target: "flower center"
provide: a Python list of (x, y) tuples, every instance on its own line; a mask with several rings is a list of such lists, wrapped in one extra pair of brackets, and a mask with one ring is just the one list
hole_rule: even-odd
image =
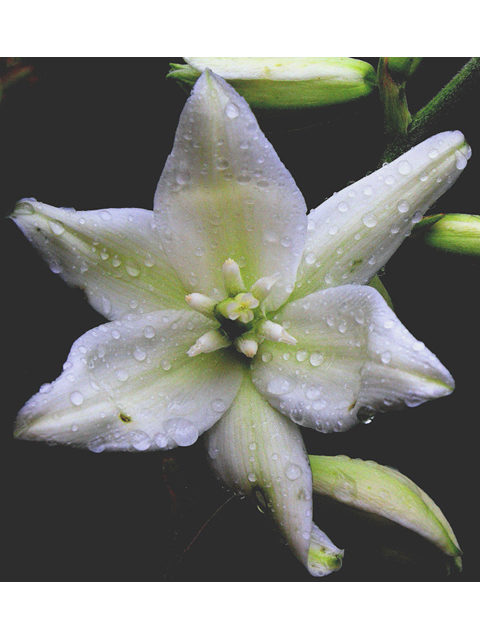
[(234, 260), (228, 259), (222, 267), (222, 273), (228, 297), (219, 302), (198, 293), (193, 293), (186, 296), (186, 302), (192, 308), (210, 318), (216, 319), (220, 324), (220, 328), (208, 332), (199, 338), (189, 350), (188, 355), (193, 356), (223, 348), (233, 344), (238, 351), (251, 358), (256, 354), (259, 344), (266, 339), (295, 345), (296, 340), (286, 332), (282, 326), (268, 319), (265, 314), (264, 307), (264, 302), (280, 274), (261, 278), (247, 292), (242, 278), (240, 268)]

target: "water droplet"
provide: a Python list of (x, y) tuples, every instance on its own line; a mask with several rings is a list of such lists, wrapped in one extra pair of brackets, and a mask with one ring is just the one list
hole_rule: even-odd
[(83, 395), (78, 391), (75, 391), (70, 394), (70, 400), (72, 404), (76, 406), (80, 406), (83, 403), (84, 399)]
[(117, 370), (115, 374), (117, 379), (122, 382), (126, 381), (129, 377), (129, 375), (126, 371), (119, 369), (121, 370)]
[(285, 472), (286, 477), (290, 480), (295, 480), (299, 478), (302, 474), (302, 470), (298, 465), (294, 464), (291, 464), (286, 467)]
[(237, 118), (240, 112), (239, 109), (234, 103), (230, 102), (231, 103), (228, 103), (225, 109), (225, 112), (228, 118), (234, 119)]
[(151, 444), (151, 440), (149, 436), (145, 432), (138, 430), (132, 430), (128, 435), (130, 443), (134, 449), (140, 451), (144, 451), (148, 449)]
[(211, 406), (212, 410), (218, 413), (222, 413), (226, 411), (227, 406), (224, 400), (222, 399), (215, 399), (211, 402)]
[(343, 213), (347, 212), (349, 209), (349, 205), (345, 202), (340, 202), (338, 206), (338, 210)]
[(364, 225), (369, 228), (372, 228), (376, 226), (378, 221), (374, 213), (371, 212), (364, 216), (362, 220)]
[(160, 363), (161, 368), (165, 371), (166, 371), (170, 370), (172, 365), (168, 359), (163, 359)]
[(356, 416), (357, 420), (364, 424), (370, 424), (375, 416), (375, 411), (371, 407), (363, 406), (358, 409)]
[(256, 482), (257, 478), (255, 474), (255, 473), (252, 472), (248, 474), (248, 480), (253, 483), (254, 482)]
[(143, 333), (146, 338), (150, 339), (154, 337), (156, 335), (154, 327), (150, 325), (147, 325), (144, 329)]
[(363, 189), (363, 193), (368, 196), (372, 195), (373, 193), (373, 188), (369, 185), (368, 185)]
[(394, 184), (396, 181), (395, 177), (392, 175), (388, 175), (385, 179), (385, 184), (389, 185), (389, 186)]
[(381, 354), (381, 360), (384, 364), (388, 364), (391, 360), (391, 353), (390, 351), (386, 351)]
[(419, 175), (419, 180), (422, 182), (424, 182), (428, 180), (428, 174), (426, 171), (422, 171)]
[(100, 211), (100, 216), (103, 220), (107, 221), (111, 219), (111, 213), (107, 210), (104, 210)]
[(142, 348), (137, 345), (134, 349), (133, 353), (133, 357), (139, 362), (145, 360), (147, 354), (146, 353), (145, 349)]
[(345, 321), (341, 321), (339, 325), (338, 326), (338, 331), (341, 333), (345, 333), (347, 329), (347, 325)]
[(191, 179), (190, 174), (188, 171), (184, 171), (180, 170), (176, 173), (176, 182), (180, 185), (185, 185), (189, 183)]
[(272, 395), (284, 395), (289, 393), (295, 388), (296, 384), (294, 380), (286, 378), (274, 378), (268, 382), (266, 392)]
[(178, 446), (189, 446), (197, 440), (199, 435), (197, 430), (193, 424), (188, 420), (184, 418), (172, 418), (164, 422), (164, 426), (168, 434), (175, 442)]
[(257, 446), (258, 445), (254, 442), (253, 442), (249, 444), (249, 449), (253, 451), (256, 450)]
[(421, 211), (416, 211), (412, 218), (412, 222), (415, 224), (416, 224), (422, 220), (423, 215)]
[(58, 274), (62, 271), (62, 268), (60, 264), (57, 260), (53, 260), (49, 265), (50, 268), (53, 273)]
[(397, 168), (398, 172), (402, 175), (406, 175), (411, 172), (411, 167), (408, 161), (404, 160), (400, 161)]
[(222, 170), (224, 170), (228, 168), (229, 166), (229, 164), (227, 160), (223, 158), (219, 158), (216, 163), (216, 165), (217, 169)]
[(317, 352), (313, 352), (310, 356), (309, 360), (311, 365), (316, 367), (321, 365), (324, 361), (324, 357), (321, 353)]
[(435, 148), (431, 148), (428, 153), (428, 157), (431, 159), (435, 159), (439, 155), (439, 151)]
[(138, 277), (140, 274), (140, 270), (138, 266), (134, 263), (130, 262), (125, 265), (125, 268), (128, 274), (132, 277)]
[(55, 236), (59, 236), (63, 234), (65, 232), (65, 228), (63, 226), (60, 222), (54, 220), (50, 220), (49, 223), (50, 228), (52, 232)]
[(316, 262), (316, 256), (312, 253), (307, 253), (305, 256), (305, 262), (310, 265)]
[(163, 449), (168, 446), (168, 438), (165, 434), (161, 433), (157, 433), (154, 438), (155, 443), (158, 448)]
[(303, 349), (296, 352), (296, 357), (297, 361), (302, 362), (303, 362), (307, 359), (309, 355), (308, 351), (307, 351)]
[(262, 357), (262, 361), (266, 363), (271, 361), (273, 357), (273, 356), (271, 352), (264, 352), (261, 357)]
[(106, 445), (105, 440), (101, 437), (95, 437), (89, 442), (88, 447), (89, 450), (95, 453), (100, 453), (104, 451), (106, 447)]

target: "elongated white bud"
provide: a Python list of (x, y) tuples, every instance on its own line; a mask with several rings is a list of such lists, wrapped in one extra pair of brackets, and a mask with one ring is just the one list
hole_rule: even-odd
[(188, 294), (185, 298), (186, 303), (194, 310), (197, 311), (210, 318), (215, 318), (214, 310), (216, 305), (216, 301), (209, 297), (199, 293)]
[(273, 322), (269, 320), (265, 320), (258, 325), (257, 332), (258, 334), (266, 339), (276, 342), (281, 342), (292, 345), (296, 344), (297, 340), (286, 331), (280, 324)]
[(187, 354), (191, 357), (198, 355), (201, 353), (207, 353), (230, 346), (231, 342), (224, 333), (217, 330), (211, 330), (200, 337), (192, 347), (188, 350)]

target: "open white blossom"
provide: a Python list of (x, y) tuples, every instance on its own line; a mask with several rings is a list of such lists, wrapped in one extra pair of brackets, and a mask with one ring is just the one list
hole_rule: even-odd
[(91, 305), (109, 320), (76, 340), (58, 380), (43, 386), (19, 413), (16, 428), (17, 437), (88, 448), (93, 451), (165, 449), (191, 445), (205, 432), (212, 465), (225, 484), (254, 498), (261, 509), (272, 512), (290, 547), (313, 575), (324, 575), (340, 567), (342, 553), (312, 521), (312, 475), (298, 424), (324, 432), (343, 431), (375, 412), (419, 404), (451, 393), (454, 385), (451, 375), (432, 353), (406, 330), (379, 293), (368, 285), (426, 211), (458, 178), (470, 154), (461, 132), (445, 132), (430, 138), (388, 165), (338, 193), (307, 215), (306, 204), (294, 181), (259, 128), (246, 102), (223, 80), (206, 70), (197, 82), (181, 116), (174, 145), (156, 190), (153, 212), (136, 209), (109, 209), (79, 212), (50, 206), (30, 199), (19, 201), (12, 218), (66, 283), (83, 288)]

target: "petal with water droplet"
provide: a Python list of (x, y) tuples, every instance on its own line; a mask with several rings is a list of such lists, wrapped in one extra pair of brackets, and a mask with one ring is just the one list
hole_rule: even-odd
[(18, 415), (15, 435), (21, 438), (88, 448), (94, 451), (164, 449), (193, 444), (202, 433), (213, 425), (229, 407), (241, 382), (242, 367), (224, 350), (189, 358), (187, 349), (204, 332), (217, 324), (194, 311), (160, 311), (139, 316), (134, 314), (90, 330), (74, 343), (61, 376), (30, 399)]
[[(246, 375), (231, 407), (207, 435), (207, 448), (212, 467), (223, 482), (233, 490), (246, 494), (255, 501), (260, 511), (267, 512), (273, 516), (280, 530), (301, 562), (315, 575), (324, 575), (339, 568), (340, 564), (331, 562), (332, 558), (326, 562), (327, 551), (317, 544), (312, 523), (312, 496), (311, 473), (303, 442), (297, 426), (270, 406), (258, 393)], [(309, 554), (310, 548), (318, 563), (313, 562)], [(318, 571), (321, 563), (324, 572)]]
[(161, 309), (183, 309), (186, 291), (169, 264), (156, 229), (152, 212), (140, 209), (106, 209), (95, 211), (77, 211), (50, 206), (36, 201), (23, 201), (17, 203), (12, 219), (51, 266), (70, 285), (84, 289), (91, 305), (100, 313), (112, 321), (129, 312), (145, 313)]
[(164, 248), (187, 289), (210, 296), (215, 288), (224, 293), (221, 266), (230, 257), (240, 265), (245, 283), (249, 289), (259, 278), (281, 272), (282, 276), (273, 286), (267, 300), (267, 308), (277, 308), (290, 294), (303, 248), (306, 230), (306, 204), (293, 179), (260, 129), (246, 102), (223, 80), (211, 72), (205, 72), (197, 82), (181, 116), (172, 153), (168, 159), (156, 191), (154, 208), (165, 239)]
[(295, 346), (269, 342), (262, 343), (252, 364), (253, 381), (260, 393), (276, 408), (298, 424), (326, 432), (346, 430), (361, 420), (369, 421), (375, 412), (406, 406), (415, 406), (427, 400), (447, 395), (453, 390), (454, 383), (449, 373), (432, 353), (411, 335), (375, 289), (358, 285), (346, 285), (321, 291), (287, 304), (274, 318), (276, 322), (289, 326), (289, 332), (298, 340)]
[[(457, 179), (466, 165), (470, 150), (462, 134), (458, 131), (439, 133), (418, 145), (389, 164), (335, 194), (309, 214), (309, 224), (303, 257), (298, 271), (296, 288), (293, 297), (299, 298), (326, 287), (353, 283), (366, 284), (390, 258), (426, 211)], [(334, 236), (328, 233), (332, 226), (340, 228), (342, 232)], [(349, 212), (342, 211), (342, 202), (349, 201)], [(457, 162), (459, 154), (465, 160), (461, 163)], [(430, 154), (433, 148), (439, 152), (435, 155)], [(354, 197), (348, 197), (354, 191)]]

